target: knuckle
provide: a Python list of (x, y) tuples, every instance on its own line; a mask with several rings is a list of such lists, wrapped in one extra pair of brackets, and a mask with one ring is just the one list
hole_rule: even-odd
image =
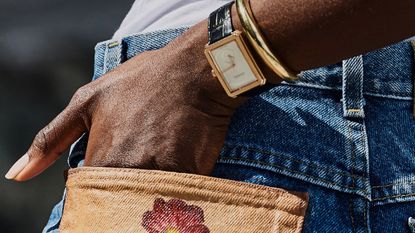
[(89, 115), (91, 103), (93, 102), (96, 96), (95, 90), (89, 86), (87, 85), (78, 89), (73, 96), (67, 109), (71, 111), (76, 111), (80, 116), (84, 116)]
[(78, 89), (74, 94), (71, 101), (72, 104), (81, 105), (87, 105), (95, 99), (96, 99), (97, 95), (97, 89), (95, 85), (92, 85), (95, 83), (90, 83), (88, 84), (83, 86)]
[(72, 101), (73, 102), (80, 103), (84, 103), (91, 99), (93, 95), (93, 90), (87, 86), (83, 86), (77, 90), (73, 96)]
[(32, 149), (33, 149), (42, 154), (46, 154), (48, 150), (48, 146), (47, 133), (48, 130), (47, 127), (38, 132), (38, 133), (35, 137), (35, 138), (32, 144)]

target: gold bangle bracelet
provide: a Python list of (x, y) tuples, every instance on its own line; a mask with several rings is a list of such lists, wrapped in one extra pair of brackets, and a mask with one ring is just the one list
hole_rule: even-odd
[(249, 41), (255, 50), (258, 54), (264, 61), (266, 65), (280, 77), (288, 81), (294, 81), (298, 79), (297, 75), (284, 66), (279, 60), (272, 52), (268, 44), (265, 40), (263, 35), (258, 25), (254, 19), (252, 11), (250, 5), (249, 0), (236, 0), (236, 7), (238, 14), (240, 20), (243, 28), (243, 30), (246, 34)]

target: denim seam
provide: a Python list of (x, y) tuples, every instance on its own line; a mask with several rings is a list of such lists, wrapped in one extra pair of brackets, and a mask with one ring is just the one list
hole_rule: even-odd
[(411, 184), (415, 184), (415, 180), (408, 182), (402, 182), (392, 183), (384, 185), (380, 185), (372, 186), (373, 189), (378, 189), (382, 188), (387, 187), (398, 185), (404, 185)]
[[(323, 86), (315, 84), (311, 84), (300, 82), (296, 82), (298, 83), (284, 83), (280, 84), (280, 86), (297, 87), (308, 88), (324, 90), (331, 91), (340, 91), (343, 89), (335, 87), (337, 88), (327, 86)], [(367, 91), (363, 92), (363, 95), (373, 96), (376, 97), (392, 99), (401, 100), (413, 100), (413, 97), (411, 96), (395, 95), (388, 95), (376, 93), (374, 92)]]
[(105, 74), (107, 72), (106, 70), (107, 56), (108, 50), (107, 43), (105, 43), (105, 48), (104, 55), (102, 59), (103, 64), (102, 67), (101, 76)]
[(343, 89), (339, 87), (333, 87), (322, 85), (315, 84), (299, 81), (301, 82), (289, 83), (284, 83), (280, 85), (282, 85), (296, 87), (303, 87), (316, 89), (327, 90), (336, 91), (340, 91)]
[[(373, 195), (378, 197), (371, 199), (374, 200), (385, 200), (390, 198), (394, 198), (410, 196), (415, 196), (415, 194), (414, 189), (412, 188), (405, 194), (398, 194), (392, 189), (382, 188), (381, 186), (377, 186), (373, 189), (381, 189), (378, 191), (376, 191)], [(409, 182), (407, 183), (402, 183), (398, 185), (413, 184), (415, 183), (415, 182)], [(385, 194), (389, 194), (387, 193), (392, 193), (394, 194), (390, 194), (385, 196)], [(391, 185), (387, 185), (386, 187), (391, 187)], [(413, 185), (411, 186), (413, 187)]]
[(369, 233), (369, 229), (368, 220), (369, 222), (368, 214), (369, 206), (368, 202), (364, 200), (365, 204), (364, 205), (364, 219), (365, 229), (366, 233)]
[[(310, 84), (305, 82), (297, 82), (295, 83), (283, 83), (279, 85), (281, 86), (298, 87), (324, 90), (333, 91), (342, 91), (342, 88), (336, 87), (332, 87), (321, 85), (314, 84)], [(413, 100), (412, 96), (397, 95), (381, 94), (377, 93), (368, 91), (363, 92), (364, 95), (386, 98), (392, 99), (403, 100)]]
[[(354, 168), (355, 164), (354, 163), (355, 149), (355, 145), (354, 145), (352, 140), (351, 139), (352, 135), (349, 121), (347, 120), (346, 119), (347, 125), (348, 140), (351, 146), (351, 175), (353, 175)], [(355, 183), (354, 177), (351, 177), (352, 181), (352, 187), (356, 186), (355, 185), (354, 181)]]
[[(366, 124), (366, 120), (364, 119), (362, 120), (363, 134), (365, 135), (362, 135), (361, 140), (362, 148), (364, 148), (363, 152), (364, 164), (366, 173), (368, 174), (367, 179), (369, 185), (370, 187), (370, 162), (369, 164), (370, 158), (369, 146), (368, 137)], [(370, 188), (370, 194), (372, 190)]]
[(363, 94), (375, 97), (387, 98), (399, 100), (412, 100), (413, 98), (409, 96), (390, 95), (381, 94), (369, 92)]
[(303, 172), (295, 170), (290, 169), (279, 165), (268, 163), (261, 162), (256, 160), (252, 160), (243, 158), (231, 157), (221, 157), (221, 160), (225, 161), (226, 160), (242, 161), (249, 162), (251, 163), (260, 165), (269, 166), (277, 168), (291, 172), (306, 176), (307, 177), (319, 180), (330, 185), (333, 185), (352, 190), (360, 191), (365, 194), (367, 195), (369, 194), (366, 190), (350, 186), (340, 184), (324, 179), (320, 177), (313, 176)]
[(371, 200), (373, 201), (379, 201), (393, 198), (406, 197), (415, 196), (415, 193), (408, 193), (410, 194), (406, 194), (392, 195), (386, 196), (378, 198), (375, 198)]
[[(239, 147), (244, 149), (245, 150), (269, 155), (274, 156), (293, 161), (300, 164), (306, 164), (309, 166), (317, 168), (326, 171), (339, 175), (348, 177), (352, 177), (364, 180), (366, 178), (365, 177), (353, 174), (350, 174), (346, 172), (342, 172), (333, 170), (304, 160), (299, 160), (277, 153), (265, 150), (262, 150), (250, 147), (242, 146), (238, 145), (234, 147)], [(226, 148), (232, 149), (232, 147), (228, 145), (224, 145), (225, 149)]]
[(102, 74), (104, 74), (109, 71), (107, 67), (108, 59), (109, 54), (107, 53), (109, 53), (108, 43), (110, 43), (112, 42), (108, 42), (107, 44), (106, 42), (105, 48), (105, 52), (103, 58), (103, 67)]
[[(365, 122), (363, 118), (362, 129), (363, 130), (359, 130), (358, 140), (357, 140), (360, 144), (361, 148), (366, 149), (366, 145), (365, 140), (367, 135), (366, 132)], [(352, 151), (352, 173), (355, 169), (356, 165), (356, 157), (357, 153), (356, 149), (356, 145), (353, 144)], [(363, 154), (362, 157), (366, 158), (366, 154)], [(353, 186), (355, 180), (353, 179), (352, 178)], [(349, 131), (351, 134), (350, 129), (350, 123), (349, 126)], [(370, 177), (370, 175), (367, 176)], [(366, 151), (365, 149), (364, 151)], [(349, 124), (349, 121), (348, 122)]]
[[(366, 152), (367, 146), (366, 139), (367, 137), (365, 124), (365, 120), (363, 119), (362, 127), (363, 127), (361, 132), (360, 130), (360, 134), (364, 133), (362, 134), (364, 135), (359, 135), (358, 140), (360, 144), (360, 146), (365, 150), (362, 150)], [(367, 233), (369, 233), (369, 229), (368, 220), (369, 219), (367, 215), (368, 214), (369, 206), (368, 202), (366, 200), (362, 200), (366, 203), (364, 203), (363, 214), (363, 219), (365, 226), (364, 225), (365, 231)], [(366, 158), (366, 155), (363, 151), (364, 155), (363, 153), (364, 158)], [(370, 177), (370, 176), (371, 175), (367, 176)]]
[(352, 230), (352, 232), (355, 232), (355, 227), (353, 213), (354, 215), (354, 210), (353, 206), (352, 197), (349, 197), (349, 212), (351, 220)]

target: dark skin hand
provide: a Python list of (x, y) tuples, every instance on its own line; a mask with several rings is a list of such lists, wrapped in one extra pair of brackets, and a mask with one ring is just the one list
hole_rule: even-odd
[[(241, 97), (234, 99), (227, 96), (217, 80), (211, 76), (210, 67), (203, 53), (204, 46), (207, 42), (207, 24), (206, 20), (194, 26), (182, 35), (160, 50), (145, 52), (131, 59), (97, 80), (79, 89), (66, 109), (38, 134), (28, 151), (12, 168), (5, 177), (19, 181), (24, 181), (37, 175), (49, 166), (84, 132), (89, 131), (89, 139), (85, 162), (87, 166), (129, 167), (193, 173), (208, 175), (212, 171), (224, 141), (227, 128), (233, 113), (247, 98)], [(298, 71), (334, 63), (342, 59), (366, 52), (409, 37), (415, 34), (415, 1), (411, 0), (392, 1), (334, 0), (304, 0), (300, 1), (284, 0), (251, 0), (252, 8), (258, 22), (277, 55), (293, 70)], [(267, 77), (275, 82), (280, 80), (261, 63), (260, 65)], [(236, 29), (242, 29), (233, 5), (233, 24)]]

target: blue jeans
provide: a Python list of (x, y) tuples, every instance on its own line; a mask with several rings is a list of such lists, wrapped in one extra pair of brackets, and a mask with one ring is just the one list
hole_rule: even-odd
[[(413, 99), (413, 52), (410, 42), (406, 41), (328, 66), (302, 72), (297, 83), (283, 83), (251, 99), (236, 111), (233, 117), (222, 152), (212, 176), (276, 187), (294, 191), (308, 192), (309, 196), (309, 205), (305, 219), (304, 233), (319, 232), (415, 232), (413, 228), (415, 224), (411, 217), (415, 215), (415, 122), (412, 115)], [(129, 36), (117, 41), (106, 41), (96, 45), (94, 80), (118, 65), (143, 51), (159, 49), (188, 28), (179, 28)], [(88, 136), (86, 133), (72, 148), (69, 159), (69, 165), (76, 168), (83, 160)], [(54, 209), (44, 232), (57, 232), (63, 208), (61, 202)]]

